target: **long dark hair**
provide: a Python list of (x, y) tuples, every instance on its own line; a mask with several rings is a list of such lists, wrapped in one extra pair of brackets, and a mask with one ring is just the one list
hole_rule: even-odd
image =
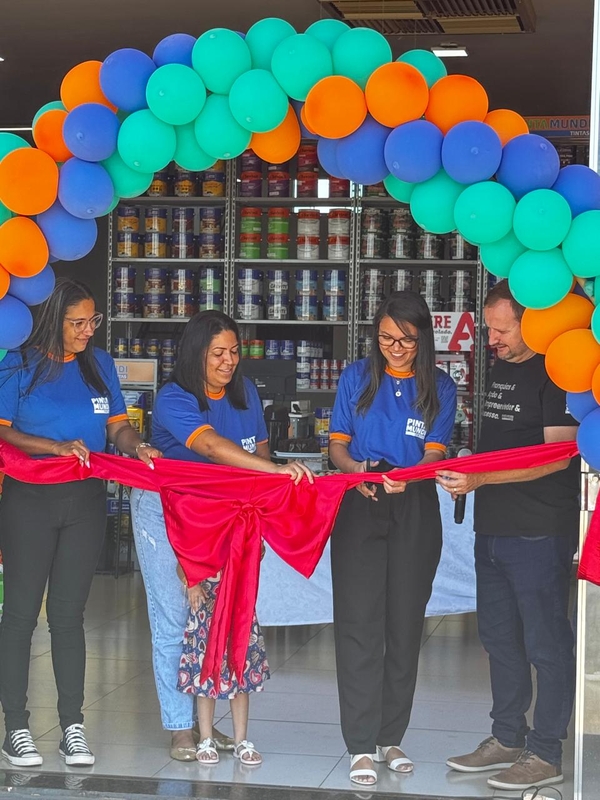
[[(85, 300), (96, 301), (89, 287), (83, 283), (67, 278), (58, 278), (54, 289), (49, 298), (40, 305), (33, 330), (29, 338), (20, 348), (23, 364), (33, 366), (33, 375), (25, 394), (30, 394), (37, 386), (54, 380), (59, 377), (64, 367), (64, 353), (63, 326), (67, 310)], [(102, 395), (109, 395), (109, 389), (101, 373), (94, 354), (94, 349), (91, 338), (84, 352), (75, 354), (82, 377), (86, 384)]]
[[(206, 395), (206, 369), (207, 351), (214, 337), (225, 331), (232, 331), (235, 335), (238, 345), (241, 350), (241, 343), (239, 329), (235, 321), (221, 311), (207, 310), (194, 315), (185, 326), (183, 334), (179, 344), (177, 360), (169, 380), (195, 396), (202, 411), (210, 410)], [(232, 379), (225, 387), (226, 394), (232, 406), (237, 409), (246, 410), (247, 405), (242, 373), (238, 365), (233, 373)]]
[(373, 339), (371, 351), (368, 358), (369, 364), (369, 382), (357, 404), (357, 412), (364, 414), (370, 407), (380, 387), (387, 363), (381, 351), (378, 340), (379, 326), (384, 317), (390, 317), (397, 326), (409, 337), (410, 333), (406, 327), (407, 322), (418, 329), (417, 354), (413, 365), (417, 388), (416, 409), (422, 414), (426, 427), (430, 429), (439, 411), (440, 407), (436, 384), (435, 352), (432, 321), (429, 309), (423, 298), (414, 292), (399, 291), (393, 293), (379, 306), (373, 321)]

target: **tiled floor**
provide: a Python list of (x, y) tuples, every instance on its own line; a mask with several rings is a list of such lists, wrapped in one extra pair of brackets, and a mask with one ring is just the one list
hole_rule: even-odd
[[(144, 593), (139, 575), (115, 578), (96, 576), (86, 616), (88, 650), (85, 719), (89, 739), (98, 759), (95, 767), (77, 774), (152, 777), (188, 781), (212, 781), (349, 790), (348, 761), (339, 727), (332, 626), (314, 626), (264, 629), (273, 675), (264, 694), (252, 697), (250, 736), (266, 758), (260, 768), (246, 768), (228, 755), (214, 768), (175, 762), (168, 757), (169, 735), (161, 727), (150, 659), (150, 643)], [(416, 763), (414, 774), (401, 776), (379, 766), (379, 781), (369, 794), (386, 793), (489, 798), (511, 795), (487, 788), (485, 777), (462, 775), (445, 767), (445, 758), (468, 751), (489, 734), (489, 688), (487, 660), (477, 638), (474, 615), (427, 619), (423, 640), (415, 704), (410, 727), (403, 744)], [(35, 632), (30, 677), (29, 701), (31, 729), (44, 756), (43, 771), (68, 772), (56, 751), (60, 735), (55, 709), (56, 697), (51, 665), (49, 636), (43, 621)], [(572, 750), (567, 743), (565, 763), (568, 780), (561, 788), (564, 800), (572, 800)], [(227, 703), (218, 705), (219, 728), (231, 733)]]

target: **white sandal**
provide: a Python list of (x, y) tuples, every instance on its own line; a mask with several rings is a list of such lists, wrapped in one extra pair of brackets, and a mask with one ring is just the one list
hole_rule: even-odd
[[(239, 758), (241, 763), (247, 766), (257, 766), (261, 764), (263, 760), (261, 754), (256, 749), (253, 743), (247, 740), (243, 740), (236, 744), (233, 751), (234, 757)], [(258, 758), (252, 758), (252, 756), (258, 756)]]
[[(375, 754), (363, 753), (361, 754), (351, 755), (351, 768), (349, 776), (351, 781), (356, 784), (364, 787), (367, 786), (373, 786), (377, 781), (377, 774), (375, 770), (370, 768), (352, 769), (358, 761), (364, 758), (370, 758), (372, 763), (375, 759)], [(373, 779), (370, 781), (359, 780), (360, 777), (366, 777)]]
[(377, 746), (374, 761), (379, 763), (386, 762), (389, 770), (400, 773), (409, 773), (413, 771), (414, 767), (414, 763), (408, 758), (404, 756), (393, 759), (391, 762), (387, 763), (387, 754), (392, 748), (400, 750), (402, 753), (400, 746), (389, 746), (385, 747)]
[[(215, 742), (212, 738), (208, 737), (196, 745), (196, 758), (200, 764), (209, 765), (217, 764), (219, 761), (219, 754), (217, 750)], [(210, 758), (200, 758), (199, 755), (207, 754)]]

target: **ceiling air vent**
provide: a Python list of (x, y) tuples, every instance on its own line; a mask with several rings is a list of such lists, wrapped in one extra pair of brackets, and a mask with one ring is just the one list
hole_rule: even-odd
[(332, 14), (356, 27), (367, 27), (375, 29), (386, 35), (403, 34), (469, 34), (534, 32), (536, 19), (532, 0), (319, 0)]

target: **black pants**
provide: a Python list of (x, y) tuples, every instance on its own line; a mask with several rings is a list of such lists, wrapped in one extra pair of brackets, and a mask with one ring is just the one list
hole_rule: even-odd
[(38, 618), (47, 581), (48, 585), (46, 608), (51, 638), (52, 661), (58, 693), (58, 711), (62, 729), (84, 720), (81, 712), (84, 696), (85, 650), (83, 614), (103, 541), (106, 523), (106, 500), (103, 482), (95, 479), (56, 485), (34, 485), (22, 483), (6, 478), (0, 506), (0, 543), (4, 564), (4, 606), (0, 632), (0, 694), (7, 730), (27, 728), (29, 713), (26, 709), (31, 640)]
[(376, 744), (382, 746), (400, 745), (408, 725), (416, 682), (419, 652), (425, 611), (441, 552), (441, 523), (435, 483), (428, 481), (410, 484), (404, 494), (386, 495), (380, 485), (377, 491), (378, 503), (366, 498), (356, 491), (349, 491), (344, 498), (332, 536), (331, 552), (332, 564), (335, 642), (342, 731), (349, 754), (374, 753)]

